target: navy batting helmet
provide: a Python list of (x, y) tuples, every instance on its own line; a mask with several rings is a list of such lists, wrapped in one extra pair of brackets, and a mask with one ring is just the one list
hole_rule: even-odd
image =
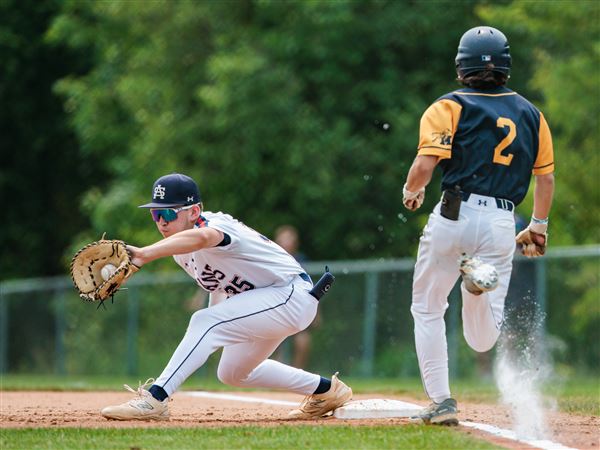
[(464, 33), (460, 40), (455, 61), (458, 75), (462, 78), (471, 73), (483, 70), (490, 70), (502, 73), (508, 76), (510, 72), (511, 64), (511, 59), (508, 41), (505, 35), (501, 31), (491, 27), (484, 26), (480, 26), (471, 29)]

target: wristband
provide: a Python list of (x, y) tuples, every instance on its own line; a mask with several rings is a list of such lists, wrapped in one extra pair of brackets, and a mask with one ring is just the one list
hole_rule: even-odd
[(547, 219), (543, 220), (535, 219), (537, 218), (532, 217), (531, 221), (528, 227), (530, 230), (536, 233), (540, 234), (544, 234), (547, 232), (548, 226), (548, 221)]
[(411, 191), (409, 191), (406, 187), (406, 182), (403, 187), (403, 196), (405, 200), (413, 200), (418, 198), (421, 191), (421, 190), (415, 192)]

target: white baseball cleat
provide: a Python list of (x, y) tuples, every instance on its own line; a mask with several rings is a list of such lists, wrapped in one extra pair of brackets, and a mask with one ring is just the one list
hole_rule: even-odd
[(295, 419), (306, 419), (322, 417), (331, 413), (351, 399), (353, 394), (351, 388), (344, 383), (337, 377), (338, 371), (332, 376), (330, 389), (326, 392), (321, 394), (314, 394), (306, 396), (298, 409), (293, 410), (289, 413), (289, 417)]
[(136, 398), (120, 405), (106, 407), (101, 411), (101, 415), (107, 419), (122, 420), (168, 420), (169, 416), (168, 403), (169, 399), (166, 399), (162, 402), (154, 398), (150, 392), (144, 389), (147, 386), (152, 384), (155, 380), (151, 378), (147, 380), (144, 384), (140, 384), (136, 390), (125, 384), (124, 386), (127, 390), (137, 394)]
[(495, 267), (489, 264), (482, 262), (479, 258), (470, 256), (465, 253), (463, 253), (459, 260), (460, 266), (460, 270), (466, 290), (475, 295), (479, 295), (485, 292), (491, 291), (497, 288), (499, 279), (498, 273)]

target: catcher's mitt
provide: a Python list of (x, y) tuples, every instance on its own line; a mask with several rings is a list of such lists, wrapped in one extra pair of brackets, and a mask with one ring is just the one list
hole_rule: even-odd
[(74, 285), (82, 299), (88, 301), (103, 301), (114, 294), (129, 277), (140, 269), (131, 262), (131, 257), (124, 242), (119, 240), (107, 240), (103, 239), (87, 245), (78, 251), (73, 257), (70, 270)]

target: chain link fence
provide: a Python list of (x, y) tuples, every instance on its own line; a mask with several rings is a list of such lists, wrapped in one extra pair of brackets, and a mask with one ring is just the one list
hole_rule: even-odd
[[(102, 374), (157, 375), (164, 367), (185, 332), (191, 313), (206, 305), (206, 296), (184, 272), (154, 273), (144, 272), (136, 274), (105, 308), (79, 300), (68, 277), (11, 280), (0, 283), (0, 372), (5, 373), (28, 373), (73, 375)], [(410, 311), (413, 259), (308, 262), (304, 267), (317, 280), (327, 264), (336, 277), (334, 286), (321, 303), (318, 322), (308, 329), (311, 337), (311, 352), (306, 369), (326, 373), (337, 370), (351, 376), (419, 376), (413, 337), (413, 323)], [(545, 257), (533, 260), (516, 257), (506, 305), (506, 325), (522, 334), (538, 333), (553, 352), (556, 363), (598, 372), (600, 315), (599, 310), (600, 245), (551, 249)], [(488, 363), (464, 344), (460, 315), (461, 301), (457, 283), (450, 297), (446, 319), (451, 373), (456, 377), (477, 375)], [(292, 347), (289, 338), (276, 354), (277, 358), (290, 363)], [(213, 374), (219, 356), (217, 351), (197, 375)]]

